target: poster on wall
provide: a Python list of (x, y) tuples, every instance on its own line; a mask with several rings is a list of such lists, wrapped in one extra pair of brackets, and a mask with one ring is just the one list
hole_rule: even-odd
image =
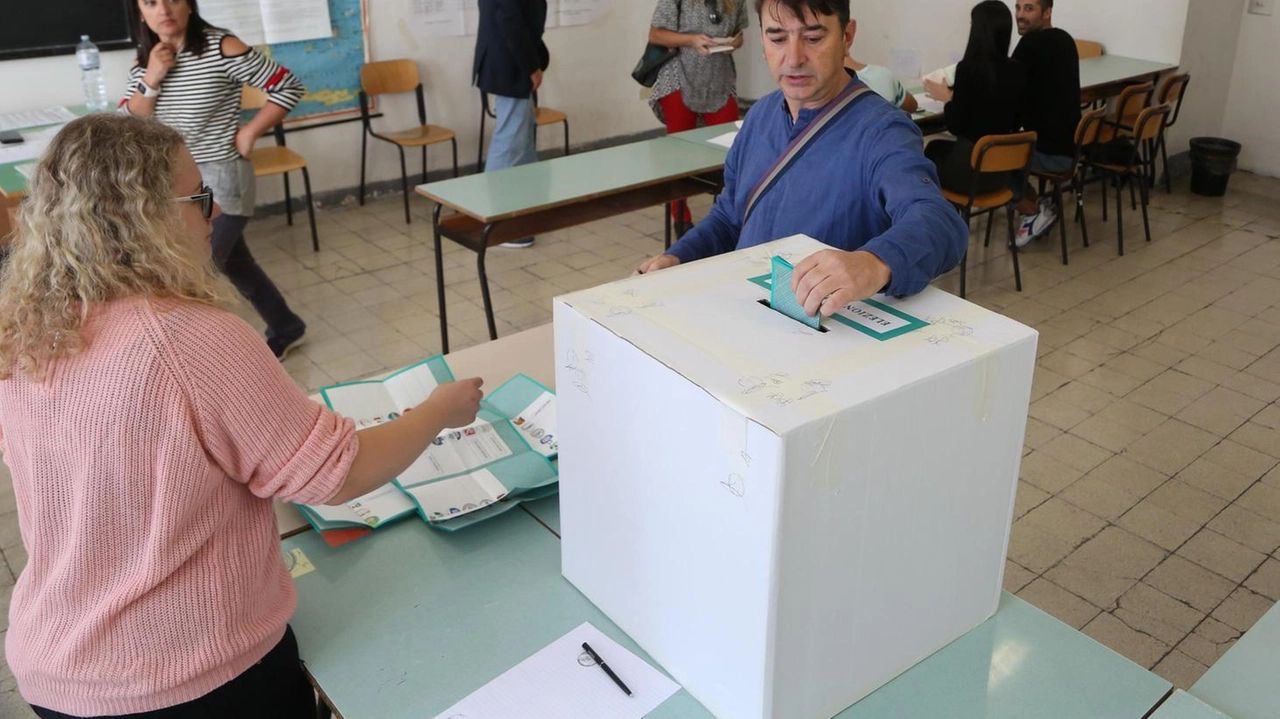
[(228, 29), (248, 45), (254, 46), (330, 38), (334, 33), (327, 0), (205, 0), (201, 5), (201, 16), (213, 25)]
[[(407, 0), (411, 26), (422, 37), (444, 37), (471, 36), (478, 33), (479, 13), (477, 0)], [(600, 13), (604, 0), (548, 0), (546, 28), (551, 28), (586, 25), (594, 21)], [(241, 2), (249, 0), (235, 0)]]

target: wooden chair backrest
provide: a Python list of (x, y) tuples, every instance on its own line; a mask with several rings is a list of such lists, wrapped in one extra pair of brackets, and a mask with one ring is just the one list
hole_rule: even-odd
[(1076, 145), (1081, 148), (1096, 144), (1105, 117), (1106, 109), (1097, 109), (1085, 113), (1078, 124), (1075, 136)]
[(1014, 134), (983, 136), (975, 145), (971, 155), (971, 166), (975, 171), (985, 173), (1023, 170), (1027, 165), (1037, 142), (1037, 135), (1034, 131)]
[(1171, 110), (1170, 105), (1162, 104), (1143, 109), (1139, 114), (1135, 123), (1134, 137), (1138, 140), (1153, 140), (1158, 138), (1166, 123)]
[(1097, 42), (1077, 39), (1075, 41), (1079, 59), (1099, 57), (1105, 53), (1103, 45)]
[(361, 68), (361, 88), (368, 96), (413, 91), (420, 83), (419, 67), (415, 61), (408, 59), (391, 60), (366, 63)]
[(1154, 83), (1146, 82), (1125, 87), (1116, 102), (1114, 116), (1118, 122), (1127, 118), (1135, 116), (1143, 109), (1151, 105), (1151, 101), (1154, 94)]
[(1162, 83), (1156, 96), (1158, 104), (1169, 104), (1173, 109), (1166, 125), (1171, 126), (1176, 122), (1179, 115), (1186, 89), (1189, 83), (1190, 73), (1181, 73), (1168, 76)]

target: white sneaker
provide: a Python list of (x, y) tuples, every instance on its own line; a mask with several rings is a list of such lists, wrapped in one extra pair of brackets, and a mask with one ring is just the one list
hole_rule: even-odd
[(1036, 214), (1034, 225), (1031, 231), (1033, 239), (1038, 238), (1043, 235), (1058, 221), (1059, 217), (1057, 210), (1050, 199), (1044, 197), (1040, 204), (1040, 212)]
[(1020, 225), (1015, 240), (1016, 246), (1020, 248), (1025, 246), (1035, 237), (1033, 230), (1036, 221), (1040, 213), (1032, 215), (1023, 216), (1020, 221)]

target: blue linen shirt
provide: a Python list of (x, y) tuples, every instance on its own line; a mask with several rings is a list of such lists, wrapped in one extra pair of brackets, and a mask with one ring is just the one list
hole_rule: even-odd
[(667, 251), (684, 263), (802, 233), (841, 250), (866, 250), (886, 262), (893, 276), (885, 292), (895, 296), (908, 296), (922, 291), (932, 279), (957, 266), (967, 248), (968, 230), (954, 208), (942, 197), (934, 165), (922, 154), (923, 136), (907, 114), (872, 93), (862, 96), (824, 131), (758, 202), (745, 228), (741, 217), (753, 187), (821, 109), (803, 109), (795, 122), (780, 90), (767, 95), (750, 109), (725, 161), (725, 186), (710, 213)]

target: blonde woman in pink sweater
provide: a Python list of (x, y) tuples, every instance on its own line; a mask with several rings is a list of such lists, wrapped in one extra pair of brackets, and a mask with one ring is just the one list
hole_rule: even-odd
[(22, 537), (30, 559), (13, 592), (5, 652), (22, 694), (40, 717), (281, 718), (313, 716), (314, 700), (287, 623), (296, 605), (295, 589), (282, 561), (271, 500), (337, 504), (370, 491), (404, 470), (442, 429), (471, 423), (482, 397), (478, 378), (444, 385), (402, 419), (355, 434), (352, 422), (305, 398), (251, 327), (220, 306), (232, 293), (211, 262), (210, 219), (220, 211), (179, 134), (152, 120), (97, 114), (74, 121), (58, 134), (34, 172), (12, 253), (0, 284), (0, 448), (14, 479)]

